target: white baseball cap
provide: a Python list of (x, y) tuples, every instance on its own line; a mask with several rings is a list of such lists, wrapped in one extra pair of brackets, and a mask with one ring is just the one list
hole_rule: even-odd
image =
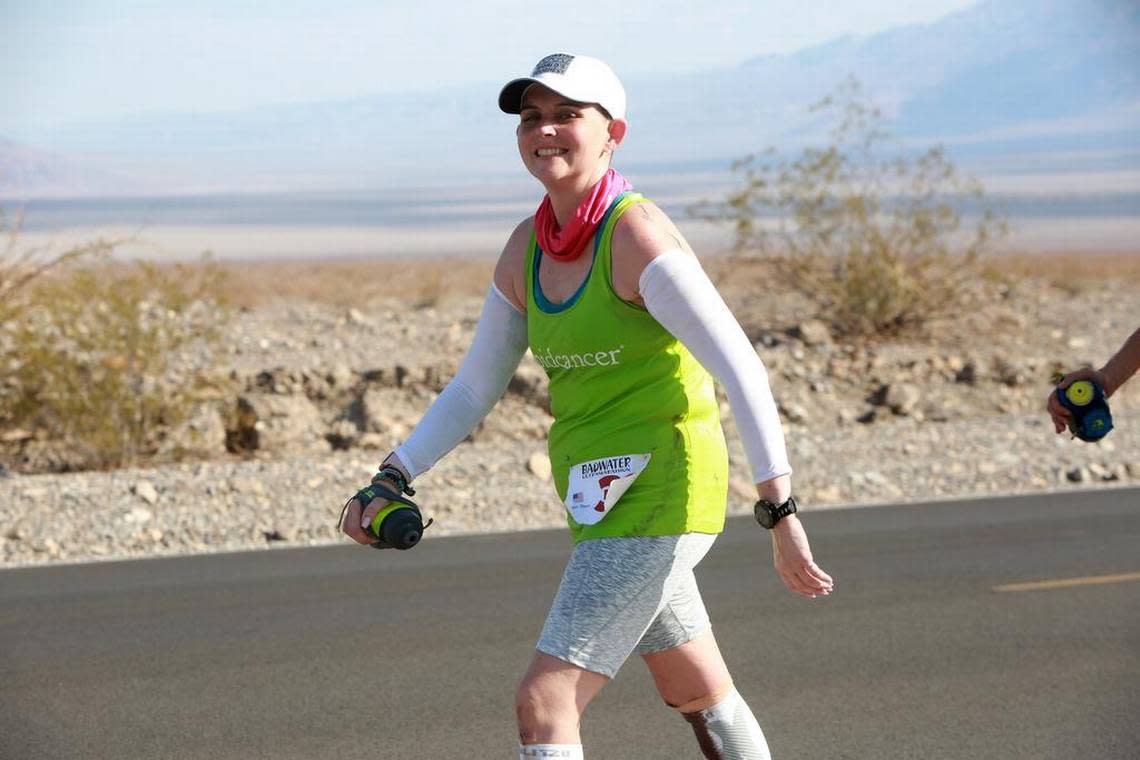
[(545, 57), (536, 64), (530, 76), (513, 79), (502, 88), (499, 98), (499, 108), (509, 114), (520, 114), (522, 97), (529, 86), (538, 83), (574, 101), (600, 105), (613, 119), (624, 119), (626, 108), (626, 94), (620, 80), (608, 65), (596, 58), (562, 53), (556, 53)]

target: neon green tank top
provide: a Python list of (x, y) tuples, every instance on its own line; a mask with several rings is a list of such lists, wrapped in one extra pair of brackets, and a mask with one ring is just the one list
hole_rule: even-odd
[[(547, 372), (553, 418), (548, 444), (555, 487), (563, 502), (574, 542), (604, 537), (673, 535), (689, 532), (718, 533), (723, 529), (727, 494), (727, 452), (712, 378), (689, 352), (645, 310), (621, 299), (612, 289), (611, 244), (614, 228), (623, 213), (646, 198), (628, 191), (616, 198), (596, 231), (592, 266), (579, 290), (563, 304), (551, 304), (543, 294), (537, 277), (543, 258), (532, 233), (527, 259), (527, 317), (530, 351)], [(628, 474), (643, 466), (630, 485)]]

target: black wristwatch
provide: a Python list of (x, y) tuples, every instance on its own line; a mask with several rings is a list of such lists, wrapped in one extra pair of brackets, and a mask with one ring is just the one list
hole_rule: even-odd
[(779, 521), (789, 515), (796, 513), (797, 509), (794, 497), (790, 496), (787, 500), (781, 504), (777, 505), (763, 499), (758, 500), (754, 505), (754, 512), (757, 522), (766, 529), (773, 529)]

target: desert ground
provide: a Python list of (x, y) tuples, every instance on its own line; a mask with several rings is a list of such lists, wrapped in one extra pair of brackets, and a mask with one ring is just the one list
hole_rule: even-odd
[[(456, 369), (472, 336), (493, 264), (491, 258), (391, 259), (223, 263), (231, 311), (217, 355), (230, 380), (229, 390), (203, 405), (190, 430), (194, 442), (183, 457), (107, 472), (61, 472), (33, 442), (7, 445), (0, 460), (0, 565), (7, 567), (342, 542), (335, 525), (342, 503), (368, 479), (382, 457), (403, 439)], [(903, 339), (846, 341), (813, 319), (812, 306), (781, 283), (764, 260), (721, 255), (702, 261), (764, 361), (780, 408), (795, 475), (794, 486), (810, 529), (811, 510), (908, 501), (936, 503), (952, 497), (1063, 490), (1073, 492), (1073, 510), (1080, 510), (1082, 489), (1140, 483), (1140, 379), (1125, 387), (1110, 401), (1117, 428), (1098, 445), (1055, 434), (1043, 409), (1053, 370), (1103, 363), (1140, 322), (1140, 252), (1077, 251), (997, 256), (976, 283), (974, 305)], [(424, 539), (450, 534), (523, 530), (564, 524), (565, 516), (550, 481), (545, 436), (550, 420), (544, 374), (528, 354), (502, 400), (470, 438), (417, 480), (417, 501), (435, 521)], [(729, 407), (722, 395), (722, 416), (731, 454), (730, 514), (748, 511), (755, 497)]]

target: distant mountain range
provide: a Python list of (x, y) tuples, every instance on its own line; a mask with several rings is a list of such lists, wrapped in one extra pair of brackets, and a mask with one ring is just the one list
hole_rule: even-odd
[(11, 197), (103, 195), (107, 193), (122, 194), (146, 192), (149, 187), (140, 180), (111, 171), (96, 162), (61, 155), (0, 138), (0, 199)]
[[(732, 67), (691, 74), (628, 78), (630, 135), (619, 155), (619, 165), (630, 173), (724, 171), (732, 158), (773, 145), (793, 149), (824, 137), (825, 125), (807, 108), (853, 74), (875, 102), (892, 118), (891, 131), (913, 145), (946, 144), (955, 158), (995, 172), (1006, 158), (1039, 171), (1140, 170), (1140, 3), (1130, 0), (988, 0), (929, 24), (901, 27), (864, 38), (845, 37), (789, 55), (762, 56)], [(108, 123), (65, 126), (31, 140), (37, 149), (0, 141), (0, 195), (19, 196), (233, 191), (375, 189), (448, 182), (464, 185), (525, 179), (514, 149), (513, 119), (496, 111), (497, 81), (463, 88), (248, 110), (223, 114), (183, 114)]]

